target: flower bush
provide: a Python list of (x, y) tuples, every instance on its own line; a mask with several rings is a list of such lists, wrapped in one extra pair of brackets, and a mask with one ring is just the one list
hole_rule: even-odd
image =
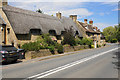
[(64, 51), (63, 46), (61, 44), (57, 44), (56, 46), (58, 54), (59, 53), (63, 53)]

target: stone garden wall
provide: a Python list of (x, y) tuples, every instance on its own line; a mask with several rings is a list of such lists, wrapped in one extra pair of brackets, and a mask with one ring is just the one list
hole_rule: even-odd
[[(30, 51), (25, 53), (25, 56), (26, 60), (29, 60), (34, 58), (46, 56), (53, 55), (49, 50), (50, 49), (42, 49), (38, 51)], [(79, 46), (72, 46), (74, 47), (70, 46), (65, 46), (64, 48), (64, 52), (71, 52), (80, 50), (89, 48), (89, 46), (87, 45), (83, 45)], [(58, 54), (57, 50), (56, 49), (54, 54)]]

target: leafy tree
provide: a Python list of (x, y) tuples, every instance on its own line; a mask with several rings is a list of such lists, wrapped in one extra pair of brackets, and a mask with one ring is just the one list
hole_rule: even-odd
[(117, 30), (117, 34), (116, 37), (119, 42), (120, 42), (120, 23)]
[(39, 9), (35, 12), (42, 13), (43, 13), (43, 11)]
[(74, 32), (72, 28), (72, 27), (71, 25), (70, 29), (65, 29), (64, 40), (63, 39), (63, 44), (68, 44), (72, 46), (76, 45), (76, 43), (75, 39)]
[(117, 27), (114, 27), (110, 26), (108, 27), (103, 29), (103, 35), (105, 36), (105, 40), (108, 42), (111, 42), (113, 40), (111, 39), (116, 39), (116, 31)]

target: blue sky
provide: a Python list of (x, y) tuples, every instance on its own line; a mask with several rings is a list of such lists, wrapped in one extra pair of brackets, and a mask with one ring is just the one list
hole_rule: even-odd
[(101, 32), (105, 27), (112, 26), (118, 24), (118, 2), (33, 2), (29, 1), (31, 2), (9, 2), (9, 5), (25, 9), (35, 11), (38, 9), (41, 9), (45, 14), (52, 15), (53, 13), (54, 17), (57, 12), (61, 12), (63, 17), (64, 16), (69, 17), (69, 15), (74, 14), (78, 15), (78, 20), (82, 22), (84, 21), (84, 19), (92, 20), (94, 21), (94, 25), (101, 29)]

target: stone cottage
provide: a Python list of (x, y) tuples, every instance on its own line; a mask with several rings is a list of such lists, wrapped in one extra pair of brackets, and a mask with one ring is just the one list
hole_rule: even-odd
[[(2, 40), (0, 44), (10, 44), (14, 43), (15, 46), (17, 46), (17, 44), (20, 44), (28, 42), (33, 41), (40, 35), (44, 33), (48, 33), (54, 37), (58, 41), (62, 39), (60, 38), (64, 33), (65, 29), (69, 29), (72, 25), (72, 27), (75, 32), (79, 37), (83, 37), (81, 32), (80, 30), (74, 21), (76, 21), (76, 17), (75, 19), (73, 15), (70, 16), (70, 18), (65, 17), (60, 13), (56, 13), (56, 17), (47, 15), (45, 14), (35, 12), (18, 8), (9, 5), (7, 4), (9, 3), (0, 1), (0, 25), (1, 29), (0, 32), (0, 36), (3, 36), (1, 40)], [(73, 19), (70, 19), (71, 18)]]
[(100, 29), (97, 29), (99, 28), (93, 25), (93, 21), (91, 19), (88, 24), (87, 20), (88, 21), (87, 19), (84, 19), (84, 23), (82, 22), (76, 21), (78, 22), (76, 22), (79, 28), (80, 30), (81, 28), (81, 33), (84, 35), (82, 36), (92, 39), (94, 42), (95, 40), (98, 45), (102, 45), (101, 42), (101, 34)]

